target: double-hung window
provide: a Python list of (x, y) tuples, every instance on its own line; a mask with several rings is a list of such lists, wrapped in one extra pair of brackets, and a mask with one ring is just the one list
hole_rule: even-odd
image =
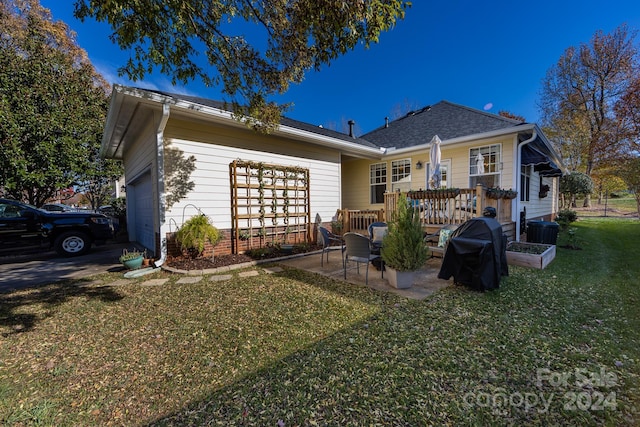
[(384, 194), (386, 190), (387, 180), (387, 163), (378, 163), (370, 165), (370, 203), (373, 204), (384, 203)]
[(494, 144), (486, 146), (473, 148), (469, 150), (469, 166), (470, 186), (474, 187), (478, 184), (482, 184), (487, 187), (495, 187), (500, 186), (501, 154), (501, 144)]
[(411, 159), (403, 159), (399, 160), (395, 160), (391, 162), (391, 173), (392, 191), (400, 190), (401, 191), (407, 191), (411, 189)]

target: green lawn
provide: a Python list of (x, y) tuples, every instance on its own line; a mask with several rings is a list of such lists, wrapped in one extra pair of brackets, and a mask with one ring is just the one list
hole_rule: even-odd
[(107, 283), (120, 279), (122, 275), (112, 274), (59, 286), (0, 295), (0, 423), (7, 425), (288, 425), (640, 425), (640, 221), (592, 218), (575, 223), (580, 250), (559, 249), (555, 261), (543, 271), (512, 267), (498, 290), (481, 294), (455, 285), (424, 301), (409, 300), (294, 270), (281, 274), (239, 278), (227, 282), (178, 285), (173, 275), (169, 284), (153, 287), (132, 285), (101, 287), (93, 281), (99, 279)]
[[(594, 216), (604, 216), (605, 214), (612, 217), (627, 216), (625, 217), (636, 216), (638, 212), (636, 199), (632, 196), (628, 196), (623, 198), (610, 198), (607, 200), (603, 199), (602, 204), (598, 204), (598, 198), (592, 198), (592, 208), (585, 208), (579, 207), (576, 209), (581, 217)], [(578, 204), (581, 206), (582, 200), (578, 200)]]

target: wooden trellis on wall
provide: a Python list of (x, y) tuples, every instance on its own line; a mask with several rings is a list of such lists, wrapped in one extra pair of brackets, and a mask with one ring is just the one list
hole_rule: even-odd
[(233, 253), (239, 253), (249, 249), (266, 246), (268, 244), (282, 244), (309, 243), (311, 235), (311, 220), (309, 190), (309, 170), (305, 168), (239, 160), (235, 160), (229, 165), (230, 169)]

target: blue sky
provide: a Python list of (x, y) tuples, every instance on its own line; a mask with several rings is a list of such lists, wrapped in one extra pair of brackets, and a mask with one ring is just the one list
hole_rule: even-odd
[[(367, 49), (360, 47), (335, 61), (318, 72), (310, 72), (303, 83), (293, 86), (279, 101), (295, 104), (285, 115), (298, 120), (342, 130), (342, 123), (352, 119), (356, 121), (356, 132), (360, 135), (383, 125), (385, 118), (408, 106), (418, 108), (444, 100), (495, 113), (504, 110), (523, 116), (531, 123), (539, 119), (538, 103), (541, 81), (549, 68), (555, 64), (566, 48), (588, 42), (598, 29), (608, 33), (624, 22), (633, 30), (640, 30), (640, 0), (575, 1), (461, 0), (436, 1), (414, 0), (404, 19), (391, 31), (383, 34), (379, 43)], [(82, 23), (73, 18), (73, 0), (41, 0), (41, 4), (52, 11), (53, 19), (65, 21), (77, 34), (77, 43), (87, 51), (94, 66), (110, 82), (189, 94), (214, 99), (223, 99), (218, 88), (206, 88), (197, 81), (182, 87), (172, 87), (168, 79), (159, 74), (153, 74), (141, 82), (129, 82), (117, 76), (117, 69), (129, 57), (109, 40), (110, 29), (107, 25), (89, 21)]]

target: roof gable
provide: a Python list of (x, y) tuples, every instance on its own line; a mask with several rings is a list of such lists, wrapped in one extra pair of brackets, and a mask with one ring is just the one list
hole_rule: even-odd
[(441, 101), (438, 103), (409, 113), (403, 117), (362, 136), (365, 139), (385, 148), (406, 148), (429, 143), (434, 135), (438, 135), (442, 141), (477, 134), (485, 133), (513, 127), (526, 123), (508, 118), (463, 106), (446, 101)]

